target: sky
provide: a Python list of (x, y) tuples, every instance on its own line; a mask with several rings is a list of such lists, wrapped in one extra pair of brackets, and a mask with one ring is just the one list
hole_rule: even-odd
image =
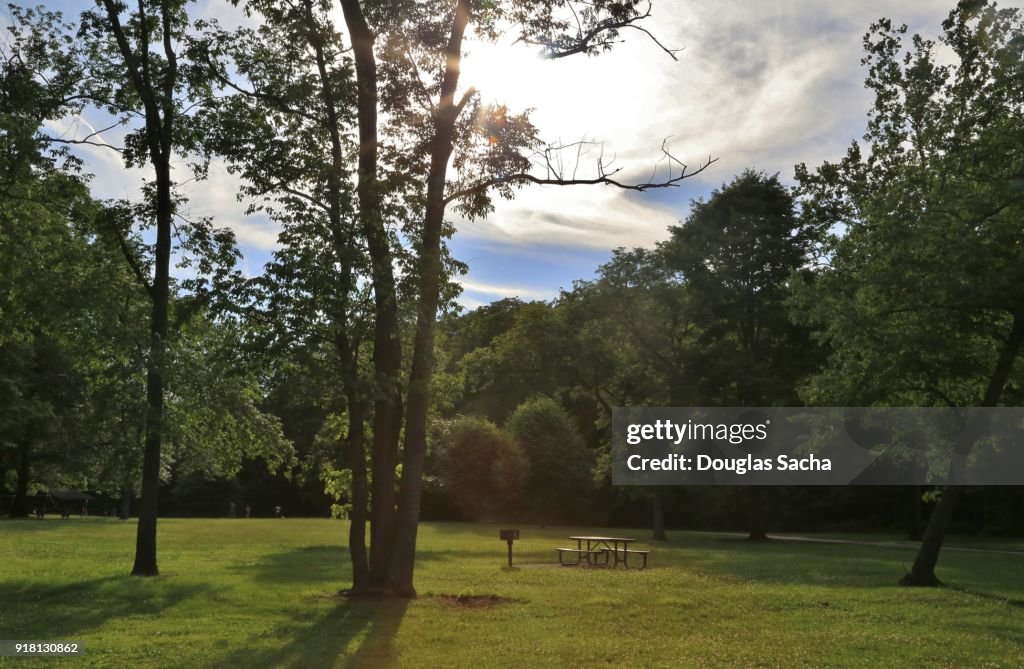
[[(643, 24), (667, 47), (680, 50), (675, 61), (639, 31), (625, 31), (623, 43), (601, 56), (543, 60), (533, 48), (506, 40), (493, 44), (470, 39), (462, 68), (462, 85), (477, 87), (485, 101), (503, 102), (513, 111), (533, 108), (532, 119), (546, 142), (593, 141), (595, 147), (581, 161), (578, 174), (593, 173), (598, 150), (628, 177), (644, 182), (657, 167), (663, 141), (675, 157), (694, 168), (710, 157), (717, 159), (706, 171), (672, 188), (639, 193), (602, 186), (529, 186), (519, 190), (514, 201), (500, 201), (488, 218), (469, 222), (450, 214), (458, 229), (450, 244), (455, 256), (470, 265), (461, 302), (468, 309), (505, 297), (551, 299), (577, 279), (590, 279), (615, 247), (649, 246), (668, 237), (668, 227), (687, 217), (691, 199), (704, 197), (747, 167), (778, 174), (784, 183), (793, 184), (794, 165), (802, 161), (812, 167), (841, 157), (849, 143), (862, 135), (872, 98), (863, 85), (862, 38), (872, 21), (885, 16), (927, 36), (936, 36), (953, 0), (895, 0), (825, 1), (653, 0), (652, 16)], [(243, 253), (243, 270), (257, 274), (276, 244), (277, 227), (264, 218), (246, 216), (235, 196), (239, 182), (216, 162), (208, 180), (187, 186), (190, 215), (213, 215), (217, 224), (233, 227)], [(86, 155), (98, 197), (129, 197), (136, 194), (144, 172), (126, 173), (114, 152), (98, 148)], [(202, 0), (196, 10), (229, 25), (239, 17), (226, 0)], [(71, 15), (79, 2), (59, 3)], [(1020, 2), (1002, 2), (1001, 6), (1021, 6)]]

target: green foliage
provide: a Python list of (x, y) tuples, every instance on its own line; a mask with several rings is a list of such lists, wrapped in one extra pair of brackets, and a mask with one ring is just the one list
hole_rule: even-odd
[(520, 445), (490, 421), (473, 417), (460, 417), (449, 424), (443, 439), (444, 448), (443, 465), (448, 493), (456, 506), (470, 518), (493, 520), (509, 517), (518, 506), (525, 491), (524, 484), (527, 479), (530, 465)]
[(291, 442), (283, 435), (280, 419), (262, 410), (263, 390), (256, 369), (236, 354), (239, 332), (229, 323), (216, 323), (199, 315), (181, 328), (177, 345), (172, 350), (174, 372), (168, 380), (166, 405), (167, 425), (165, 435), (168, 443), (165, 457), (178, 472), (202, 472), (211, 477), (228, 477), (237, 473), (244, 458), (263, 460), (269, 469), (288, 471), (294, 464), (294, 450)]
[(527, 512), (535, 519), (542, 522), (561, 522), (577, 519), (588, 506), (592, 485), (593, 456), (587, 449), (571, 416), (549, 397), (536, 397), (517, 408), (506, 424), (506, 429), (520, 446), (529, 464), (529, 473), (524, 482), (522, 492)]
[(701, 405), (738, 406), (796, 405), (796, 382), (817, 363), (807, 330), (791, 323), (787, 301), (794, 286), (807, 280), (800, 273), (805, 267), (813, 229), (796, 219), (793, 196), (776, 177), (748, 169), (713, 193), (707, 201), (697, 200), (684, 224), (671, 228), (672, 238), (658, 248), (659, 260), (682, 277), (687, 298), (685, 310), (696, 332), (685, 358), (689, 366), (685, 384), (690, 388), (690, 402)]
[(838, 164), (826, 163), (813, 173), (801, 164), (797, 171), (805, 197), (805, 213), (817, 226), (834, 229), (821, 251), (827, 263), (815, 288), (802, 298), (808, 317), (819, 324), (834, 353), (827, 369), (807, 386), (805, 396), (815, 403), (841, 403), (967, 406), (1005, 401), (1020, 402), (1021, 370), (1012, 371), (1021, 342), (1015, 333), (1024, 326), (1024, 242), (1020, 222), (1024, 207), (1024, 189), (1019, 188), (1024, 162), (1024, 76), (1024, 27), (1019, 9), (998, 9), (985, 3), (963, 3), (948, 16), (937, 42), (917, 36), (905, 47), (906, 28), (880, 20), (865, 37), (867, 86), (876, 93), (863, 149), (856, 142)]

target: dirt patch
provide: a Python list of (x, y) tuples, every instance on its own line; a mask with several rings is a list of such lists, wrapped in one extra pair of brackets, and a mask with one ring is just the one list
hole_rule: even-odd
[(511, 598), (502, 597), (495, 595), (453, 595), (439, 594), (437, 595), (432, 595), (432, 598), (446, 605), (464, 609), (478, 610), (485, 609), (489, 609), (502, 604), (514, 603), (519, 601)]

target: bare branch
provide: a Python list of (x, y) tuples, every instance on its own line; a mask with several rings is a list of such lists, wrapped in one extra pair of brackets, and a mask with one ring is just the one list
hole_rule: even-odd
[(114, 146), (105, 142), (98, 142), (87, 140), (72, 140), (49, 137), (45, 141), (52, 143), (74, 145), (86, 145), (110, 149), (120, 153), (124, 153), (124, 148)]
[[(641, 183), (629, 183), (616, 178), (623, 168), (611, 168), (612, 163), (605, 164), (602, 151), (597, 160), (597, 175), (591, 178), (576, 178), (581, 147), (592, 142), (581, 141), (566, 145), (549, 146), (542, 153), (538, 151), (536, 164), (546, 172), (544, 177), (528, 173), (517, 173), (488, 178), (452, 193), (444, 201), (446, 205), (456, 200), (485, 191), (498, 185), (529, 183), (543, 185), (571, 186), (576, 185), (607, 185), (626, 190), (642, 192), (650, 190), (677, 186), (682, 181), (701, 173), (719, 159), (709, 156), (697, 169), (690, 171), (688, 165), (677, 158), (667, 149), (667, 138), (662, 145), (662, 157), (659, 161), (667, 161), (669, 168), (668, 177), (655, 181), (658, 172), (657, 165), (649, 180)], [(573, 168), (571, 176), (564, 176), (564, 168), (561, 161), (561, 153), (568, 148), (577, 148), (577, 163)], [(677, 165), (678, 173), (672, 168)]]

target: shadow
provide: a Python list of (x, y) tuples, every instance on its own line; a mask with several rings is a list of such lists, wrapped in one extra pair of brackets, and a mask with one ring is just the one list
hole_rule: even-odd
[(247, 648), (234, 652), (217, 662), (217, 666), (234, 667), (291, 667), (297, 669), (338, 666), (339, 660), (345, 663), (340, 666), (358, 668), (380, 666), (398, 666), (400, 660), (394, 641), (410, 600), (391, 598), (347, 598), (338, 596), (333, 598), (338, 604), (310, 624), (282, 626), (273, 632), (279, 643), (271, 650), (256, 650), (263, 644), (249, 643)]
[(991, 593), (983, 592), (953, 585), (944, 585), (943, 588), (953, 591), (991, 601), (1000, 603), (1017, 608), (1024, 608), (1024, 600), (1012, 598)]
[(780, 585), (858, 588), (895, 588), (895, 578), (913, 558), (912, 553), (902, 554), (897, 551), (881, 551), (875, 547), (841, 544), (818, 544), (775, 541), (763, 542), (752, 542), (743, 537), (703, 537), (697, 540), (690, 539), (677, 545), (660, 547), (659, 553), (669, 561), (684, 565), (688, 568), (727, 581), (744, 581)]
[(347, 547), (332, 545), (309, 546), (268, 556), (253, 564), (231, 566), (230, 570), (244, 577), (258, 582), (299, 584), (304, 583), (338, 583), (339, 590), (344, 582), (351, 579), (351, 571)]
[[(245, 578), (264, 583), (318, 584), (329, 583), (337, 584), (337, 590), (349, 587), (351, 579), (351, 564), (347, 547), (335, 545), (321, 545), (305, 547), (263, 557), (256, 563), (230, 566), (231, 571)], [(417, 551), (417, 563), (436, 561), (458, 563), (472, 558), (497, 556), (502, 559), (505, 545), (501, 543), (500, 550), (495, 548), (475, 550), (437, 550), (421, 549)]]
[(394, 644), (401, 622), (410, 603), (410, 600), (386, 599), (386, 600), (351, 603), (362, 607), (372, 615), (368, 634), (352, 657), (344, 665), (356, 669), (375, 666), (394, 666), (399, 664), (399, 656)]
[(74, 514), (69, 518), (62, 518), (56, 515), (49, 515), (43, 519), (38, 519), (33, 517), (25, 518), (18, 518), (0, 517), (0, 528), (13, 530), (16, 525), (18, 532), (51, 532), (89, 525), (103, 523), (114, 525), (118, 523), (119, 519), (113, 517), (99, 516), (79, 516)]
[(181, 584), (164, 577), (145, 579), (124, 575), (60, 584), (9, 582), (0, 582), (0, 627), (7, 638), (30, 638), (73, 639), (112, 620), (138, 615), (155, 615), (189, 598), (208, 595), (213, 588), (203, 584)]
[[(386, 597), (346, 597), (339, 594), (319, 595), (334, 604), (328, 610), (311, 604), (310, 615), (292, 619), (275, 627), (269, 633), (275, 642), (267, 650), (266, 632), (253, 638), (240, 650), (231, 653), (217, 662), (218, 666), (244, 667), (263, 666), (304, 668), (309, 667), (344, 666), (394, 666), (398, 659), (394, 641), (410, 600)], [(232, 566), (231, 570), (246, 579), (261, 583), (302, 587), (328, 585), (328, 590), (335, 592), (351, 584), (351, 565), (346, 546), (320, 545), (305, 547), (263, 557), (254, 564)]]

